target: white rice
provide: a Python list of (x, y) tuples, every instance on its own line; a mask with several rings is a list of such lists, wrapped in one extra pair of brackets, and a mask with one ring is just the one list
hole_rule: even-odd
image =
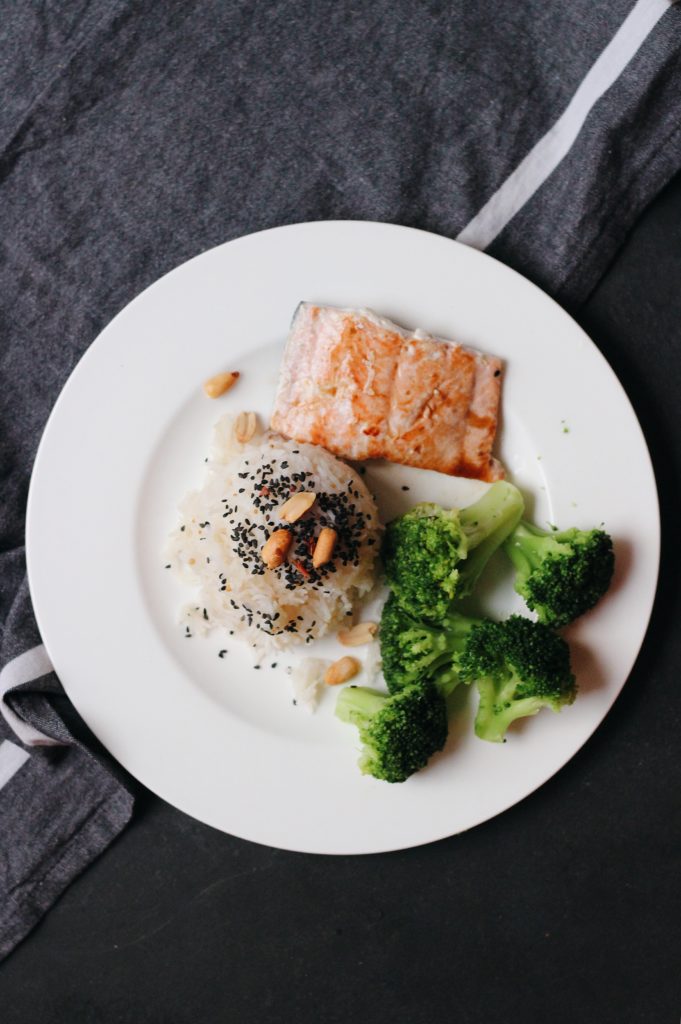
[(324, 674), (333, 662), (324, 659), (309, 657), (303, 657), (292, 667), (291, 680), (293, 696), (296, 703), (310, 713), (314, 712), (318, 704), (322, 691), (327, 688), (324, 682)]
[[(231, 417), (224, 417), (217, 423), (201, 489), (187, 495), (180, 505), (180, 521), (168, 540), (166, 561), (193, 590), (193, 598), (183, 611), (183, 628), (192, 633), (217, 629), (250, 643), (256, 658), (316, 639), (340, 624), (373, 586), (381, 528), (375, 503), (358, 473), (321, 447), (287, 440), (269, 432), (243, 445), (234, 441)], [(285, 525), (278, 520), (277, 509), (296, 491), (314, 491), (317, 497), (312, 509), (290, 527), (295, 537), (286, 563), (274, 570), (266, 567), (259, 554), (269, 534)], [(322, 526), (334, 527), (339, 535), (332, 563), (314, 570), (311, 551)]]

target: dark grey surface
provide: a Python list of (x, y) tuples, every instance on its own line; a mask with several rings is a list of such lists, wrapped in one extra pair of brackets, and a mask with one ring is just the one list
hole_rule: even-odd
[(549, 1021), (555, 1024), (677, 1024), (681, 1011), (679, 883), (679, 673), (681, 666), (680, 602), (676, 546), (681, 460), (681, 178), (677, 178), (644, 216), (580, 318), (613, 365), (630, 394), (647, 435), (657, 470), (665, 531), (661, 587), (651, 629), (632, 677), (608, 717), (582, 751), (551, 781), (517, 807), (468, 833), (419, 849), (365, 858), (323, 858), (269, 850), (211, 831), (147, 794), (131, 827), (70, 889), (38, 928), (0, 968), (0, 1005), (3, 1024), (105, 1024), (207, 1024), (308, 1021), (431, 1024), (445, 1019), (470, 1024)]

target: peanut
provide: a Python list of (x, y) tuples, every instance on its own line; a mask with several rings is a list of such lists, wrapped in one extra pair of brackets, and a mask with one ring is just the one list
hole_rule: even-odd
[(275, 568), (282, 564), (285, 559), (292, 542), (292, 535), (290, 531), (286, 529), (281, 529), (273, 532), (266, 542), (261, 551), (261, 557), (268, 568)]
[(349, 656), (344, 656), (331, 664), (324, 674), (324, 680), (325, 684), (331, 686), (340, 684), (345, 682), (357, 675), (361, 668), (361, 664), (356, 658)]
[(346, 646), (360, 646), (372, 642), (378, 630), (378, 625), (373, 622), (361, 622), (346, 630), (341, 630), (338, 634), (338, 639), (340, 643)]
[(338, 536), (337, 532), (333, 529), (325, 526), (320, 532), (313, 553), (312, 558), (313, 568), (319, 568), (331, 560)]
[(254, 435), (256, 430), (257, 422), (256, 414), (253, 412), (240, 412), (236, 419), (234, 427), (234, 435), (238, 443), (247, 443)]
[(302, 517), (302, 515), (310, 509), (316, 500), (316, 494), (313, 492), (298, 492), (288, 499), (278, 510), (278, 515), (281, 520), (288, 523), (293, 523)]
[(205, 394), (212, 399), (219, 397), (231, 388), (240, 375), (239, 372), (234, 371), (232, 372), (220, 373), (212, 377), (204, 382), (203, 387)]

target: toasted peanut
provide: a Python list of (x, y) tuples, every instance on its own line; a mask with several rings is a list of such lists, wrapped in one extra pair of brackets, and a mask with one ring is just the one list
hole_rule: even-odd
[(240, 412), (236, 419), (234, 427), (234, 436), (239, 443), (246, 443), (254, 436), (257, 425), (257, 420), (255, 412)]
[(275, 568), (282, 564), (285, 559), (292, 542), (292, 535), (290, 531), (286, 529), (281, 529), (273, 532), (268, 539), (262, 549), (261, 556), (268, 568)]
[(301, 516), (310, 509), (316, 500), (316, 494), (313, 492), (298, 492), (288, 499), (278, 510), (278, 518), (285, 522), (292, 523), (303, 517)]
[(314, 568), (319, 568), (331, 560), (338, 536), (337, 532), (333, 529), (325, 526), (320, 532), (315, 545), (312, 557), (312, 561)]
[(212, 377), (204, 382), (203, 387), (205, 394), (212, 399), (217, 398), (229, 390), (240, 376), (239, 372), (235, 372), (220, 373)]
[(378, 625), (373, 622), (361, 622), (346, 630), (341, 630), (338, 634), (338, 639), (340, 643), (346, 646), (360, 646), (372, 642), (378, 630)]
[(330, 686), (337, 685), (345, 682), (357, 675), (361, 668), (361, 664), (356, 658), (349, 656), (344, 656), (331, 664), (324, 674), (324, 682)]

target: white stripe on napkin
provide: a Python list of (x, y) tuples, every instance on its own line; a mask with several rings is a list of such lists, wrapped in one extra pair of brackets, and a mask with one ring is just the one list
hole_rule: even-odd
[(0, 742), (0, 790), (5, 786), (24, 763), (28, 760), (30, 755), (27, 752), (10, 741), (5, 740)]
[(457, 240), (481, 250), (486, 248), (533, 195), (568, 153), (593, 106), (613, 84), (636, 53), (661, 17), (670, 9), (675, 0), (638, 0), (614, 36), (585, 76), (563, 114), (527, 155), (481, 209), (457, 236)]
[(54, 670), (44, 645), (40, 644), (15, 658), (6, 664), (0, 672), (0, 713), (19, 739), (27, 746), (59, 746), (63, 744), (59, 741), (47, 736), (20, 718), (5, 701), (5, 694), (13, 687), (39, 678)]

